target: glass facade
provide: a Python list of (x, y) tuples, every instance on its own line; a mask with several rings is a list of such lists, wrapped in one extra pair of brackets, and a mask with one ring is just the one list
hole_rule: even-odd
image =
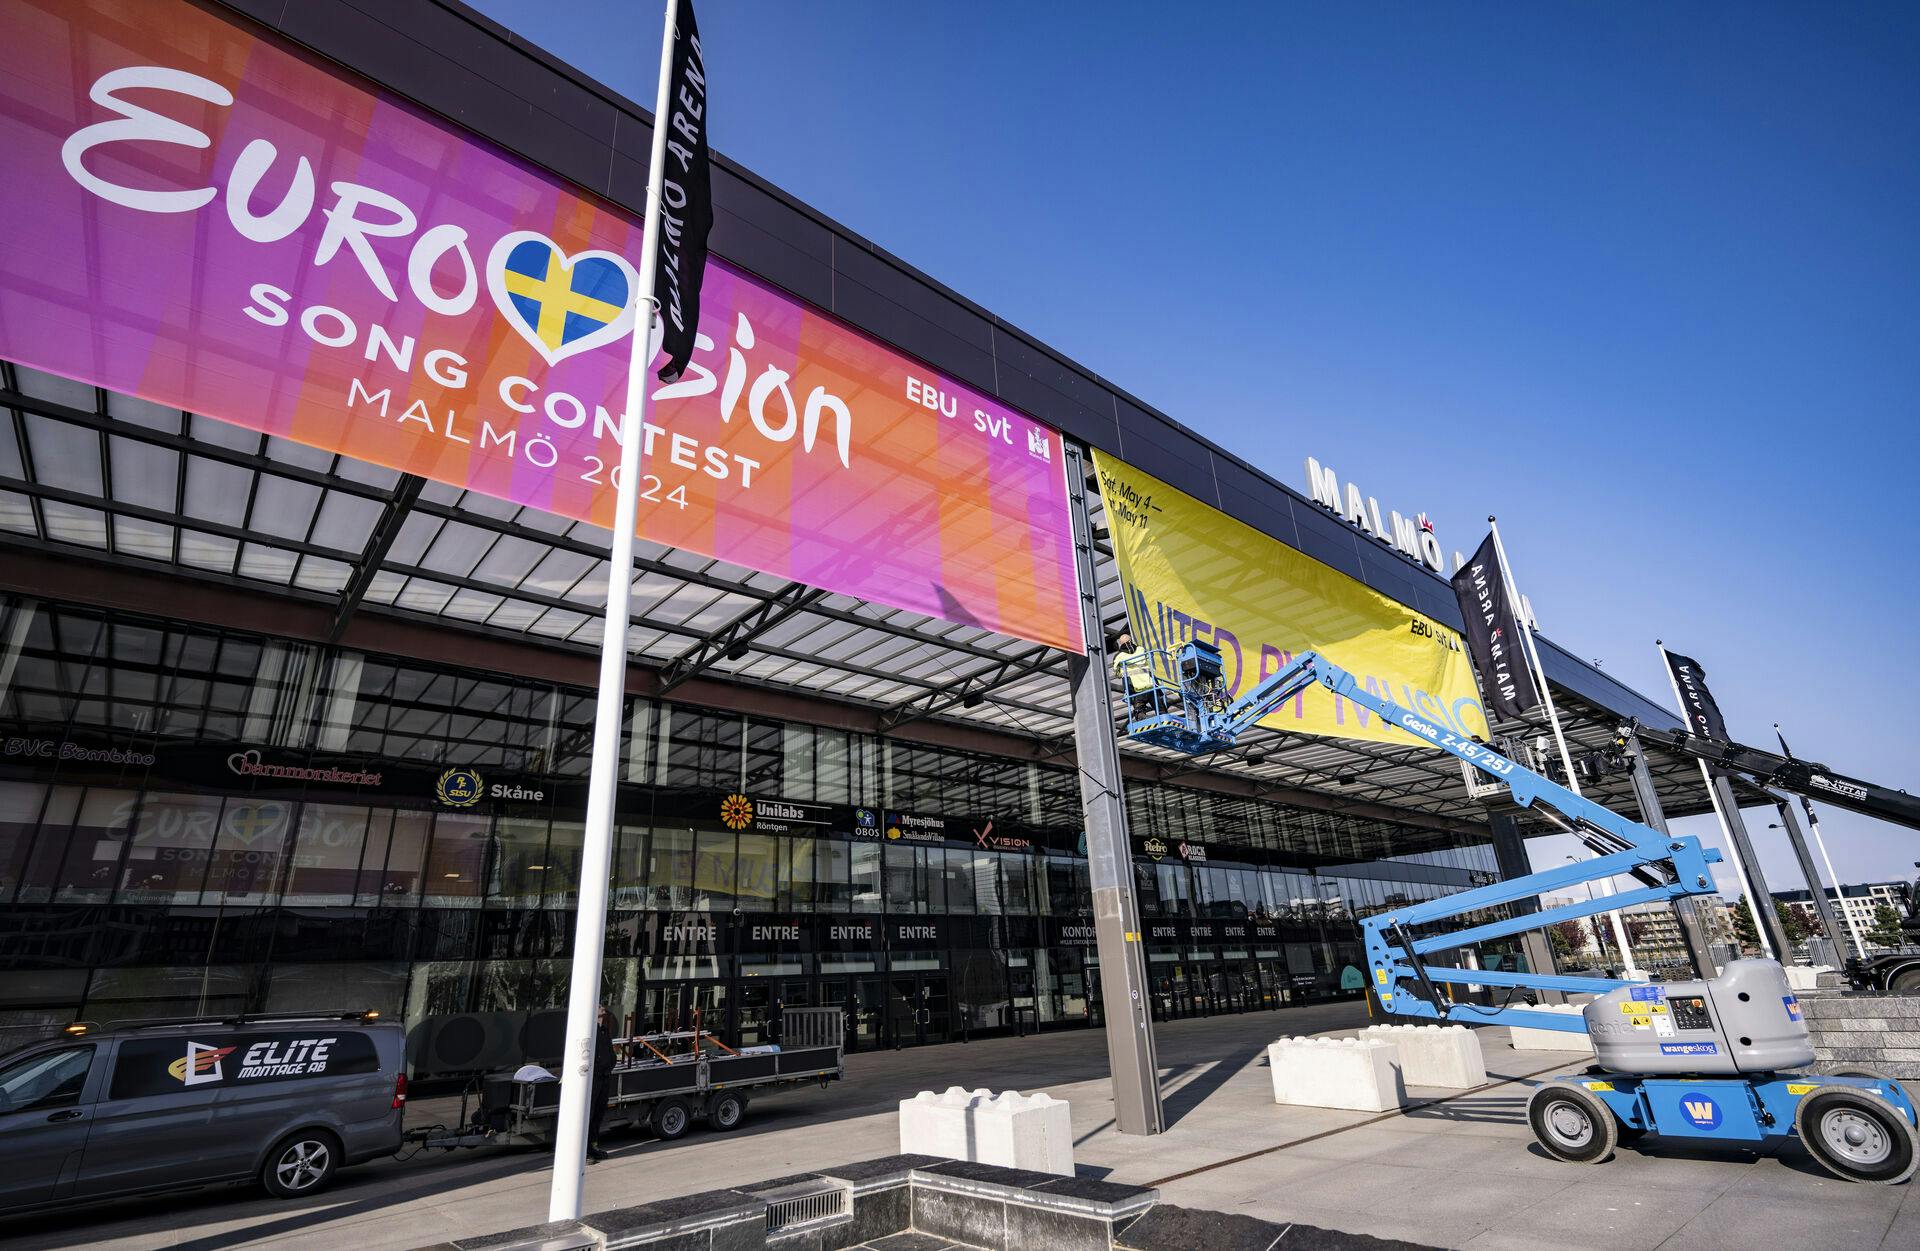
[[(416, 1075), (455, 1074), (557, 1050), (579, 878), (593, 696), (587, 689), (17, 597), (0, 601), (0, 1041), (50, 1024), (233, 1011), (373, 1009), (406, 1020)], [(744, 1045), (769, 1039), (779, 1004), (844, 1006), (853, 1046), (913, 1045), (993, 1032), (1094, 1024), (1100, 1011), (1079, 798), (1072, 769), (634, 697), (626, 709), (604, 993), (636, 1030), (698, 1025)], [(1494, 879), (1496, 862), (1486, 840), (1169, 784), (1129, 783), (1128, 796), (1156, 1017), (1253, 1010), (1312, 996), (1360, 993), (1357, 917)]]

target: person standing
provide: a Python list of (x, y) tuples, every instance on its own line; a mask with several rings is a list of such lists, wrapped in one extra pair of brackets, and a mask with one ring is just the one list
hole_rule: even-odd
[(616, 1062), (612, 1033), (613, 1014), (602, 1004), (598, 1012), (592, 1067), (592, 1081), (589, 1097), (588, 1147), (587, 1156), (589, 1163), (596, 1163), (608, 1157), (601, 1144), (602, 1122), (613, 1087), (612, 1077)]
[(1112, 671), (1120, 678), (1129, 700), (1129, 717), (1135, 720), (1151, 715), (1157, 711), (1150, 657), (1137, 649), (1129, 632), (1122, 632), (1115, 638), (1111, 660)]

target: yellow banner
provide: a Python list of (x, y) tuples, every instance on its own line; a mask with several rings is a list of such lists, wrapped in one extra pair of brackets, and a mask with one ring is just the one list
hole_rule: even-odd
[[(1227, 679), (1238, 695), (1302, 651), (1316, 651), (1354, 674), (1364, 687), (1458, 733), (1486, 738), (1489, 730), (1462, 638), (1453, 630), (1126, 464), (1096, 451), (1094, 457), (1134, 641), (1143, 649), (1174, 648), (1195, 637), (1220, 647)], [(1372, 713), (1316, 685), (1260, 721), (1272, 729), (1404, 746), (1425, 745)]]

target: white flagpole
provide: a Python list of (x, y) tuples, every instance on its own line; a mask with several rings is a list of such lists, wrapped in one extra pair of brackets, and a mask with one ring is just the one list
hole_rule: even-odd
[(647, 375), (650, 364), (663, 174), (670, 104), (669, 89), (678, 0), (667, 0), (655, 110), (635, 319), (630, 355), (608, 579), (608, 596), (599, 669), (588, 802), (582, 854), (548, 1220), (576, 1220), (581, 1215), (597, 1010), (599, 1006), (627, 661), (627, 642)]
[[(1519, 595), (1511, 565), (1505, 553), (1495, 517), (1490, 515), (1488, 519), (1507, 592), (1517, 617), (1521, 617), (1523, 653), (1531, 665), (1567, 777), (1567, 787), (1577, 795), (1582, 794), (1569, 750), (1533, 636), (1534, 628), (1530, 606)], [(1645, 980), (1646, 974), (1636, 966), (1633, 952), (1619, 909), (1606, 913), (1623, 962), (1623, 977), (1632, 980)], [(1611, 880), (1602, 880), (1597, 884), (1602, 894), (1611, 895), (1615, 893)]]
[[(1781, 959), (1774, 951), (1757, 905), (1757, 901), (1736, 842), (1731, 833), (1729, 821), (1721, 807), (1710, 769), (1705, 760), (1697, 760), (1706, 790), (1722, 832), (1728, 855), (1734, 865), (1754, 923), (1759, 944), (1763, 952), (1771, 958)], [(1684, 723), (1691, 732), (1693, 725), (1686, 712), (1687, 703), (1679, 688), (1663, 642), (1655, 641)]]
[[(1848, 898), (1845, 893), (1841, 878), (1836, 873), (1820, 831), (1817, 817), (1811, 803), (1802, 799), (1811, 831), (1829, 876), (1834, 883), (1835, 896), (1861, 960), (1867, 959), (1866, 945), (1857, 920), (1847, 906)], [(1779, 724), (1775, 723), (1774, 727), (1783, 747), (1783, 751), (1787, 750)], [(1839, 936), (1830, 936), (1837, 942)]]

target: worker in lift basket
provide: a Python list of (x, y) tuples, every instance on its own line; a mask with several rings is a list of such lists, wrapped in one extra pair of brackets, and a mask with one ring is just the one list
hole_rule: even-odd
[(1153, 679), (1150, 668), (1150, 657), (1136, 648), (1130, 633), (1122, 631), (1116, 638), (1113, 651), (1112, 668), (1121, 679), (1128, 693), (1131, 719), (1137, 721), (1157, 711)]

